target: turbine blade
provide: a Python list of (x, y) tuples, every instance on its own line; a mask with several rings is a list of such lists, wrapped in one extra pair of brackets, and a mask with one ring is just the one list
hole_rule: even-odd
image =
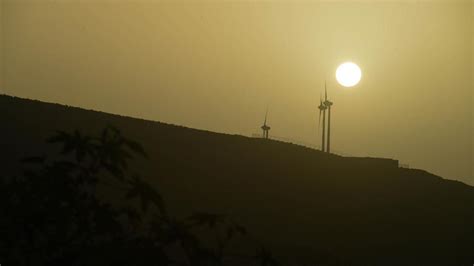
[(327, 93), (326, 80), (325, 83), (325, 99), (327, 102)]
[(266, 125), (267, 118), (268, 112), (268, 108), (267, 108), (265, 116), (264, 125)]

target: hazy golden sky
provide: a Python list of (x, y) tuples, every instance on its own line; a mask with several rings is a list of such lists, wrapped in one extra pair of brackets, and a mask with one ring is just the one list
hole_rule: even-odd
[[(0, 0), (2, 51), (0, 87), (6, 94), (49, 101), (221, 132), (248, 135), (259, 133), (265, 110), (269, 106), (270, 134), (319, 145), (320, 138), (317, 133), (319, 95), (327, 78), (330, 96), (334, 102), (332, 117), (332, 149), (351, 155), (396, 158), (412, 167), (422, 168), (445, 177), (474, 184), (473, 167), (473, 65), (474, 1), (304, 1), (206, 1), (20, 0)], [(335, 82), (334, 73), (337, 65), (348, 60), (355, 61), (363, 70), (362, 82), (354, 89), (344, 89)]]

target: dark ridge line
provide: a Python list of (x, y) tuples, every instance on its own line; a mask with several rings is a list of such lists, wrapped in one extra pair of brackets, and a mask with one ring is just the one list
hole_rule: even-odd
[(399, 160), (391, 158), (374, 157), (362, 156), (364, 157), (344, 156), (336, 154), (327, 154), (316, 149), (295, 143), (274, 139), (263, 139), (237, 134), (233, 134), (200, 129), (174, 124), (153, 120), (107, 112), (59, 103), (45, 101), (36, 99), (26, 98), (4, 94), (0, 94), (0, 97), (26, 102), (38, 103), (44, 105), (50, 105), (66, 109), (73, 109), (85, 112), (89, 112), (108, 117), (111, 117), (121, 119), (128, 119), (144, 123), (152, 124), (193, 131), (202, 134), (211, 134), (216, 136), (233, 137), (244, 139), (247, 141), (254, 141), (258, 143), (272, 142), (281, 145), (287, 145), (290, 147), (294, 147), (299, 149), (317, 153), (326, 156), (344, 160), (389, 160), (398, 161), (398, 170), (413, 172), (418, 172), (421, 174), (427, 174), (439, 178), (443, 180), (462, 184), (469, 187), (474, 188), (474, 187), (459, 180), (448, 179), (435, 174), (423, 169), (413, 168), (405, 168), (400, 166)]
[[(26, 102), (34, 102), (46, 105), (52, 105), (63, 108), (68, 108), (83, 111), (96, 113), (101, 115), (134, 120), (140, 122), (150, 123), (155, 124), (159, 124), (165, 126), (179, 128), (196, 131), (200, 133), (208, 133), (216, 135), (227, 136), (233, 136), (237, 137), (244, 138), (251, 141), (261, 141), (262, 139), (257, 138), (239, 134), (234, 134), (221, 132), (211, 131), (210, 130), (194, 128), (182, 125), (175, 124), (159, 121), (130, 116), (119, 114), (111, 113), (99, 110), (91, 109), (59, 103), (40, 100), (36, 99), (26, 98), (4, 94), (0, 94), (0, 97), (3, 97)], [(282, 141), (277, 139), (269, 139), (264, 141), (270, 141), (278, 143), (285, 145), (290, 145), (295, 146), (312, 151), (320, 152), (319, 150), (309, 147), (295, 143)], [(377, 157), (359, 157), (343, 156), (335, 154), (327, 154), (333, 156), (347, 158), (379, 158)], [(385, 159), (384, 157), (379, 159)]]

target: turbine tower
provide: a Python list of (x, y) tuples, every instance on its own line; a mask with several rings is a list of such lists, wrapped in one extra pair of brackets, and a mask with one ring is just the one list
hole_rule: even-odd
[(263, 137), (264, 139), (268, 139), (269, 135), (268, 137), (269, 130), (272, 128), (266, 124), (267, 120), (268, 108), (265, 115), (264, 123), (262, 127), (261, 128), (263, 131)]
[(320, 104), (318, 107), (319, 111), (319, 119), (318, 124), (320, 128), (321, 120), (321, 112), (323, 115), (323, 123), (322, 136), (322, 140), (321, 151), (324, 152), (325, 150), (325, 126), (326, 110), (327, 108), (325, 104), (323, 103), (322, 98), (320, 95)]
[(329, 101), (327, 96), (327, 92), (326, 81), (325, 84), (325, 100), (323, 104), (325, 105), (328, 110), (328, 124), (327, 141), (327, 145), (326, 152), (330, 153), (330, 141), (331, 117), (331, 107), (333, 104), (333, 102)]

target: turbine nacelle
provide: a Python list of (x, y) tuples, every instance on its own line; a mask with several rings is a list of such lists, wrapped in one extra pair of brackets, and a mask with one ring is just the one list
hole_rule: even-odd
[(267, 109), (263, 125), (261, 128), (263, 131), (263, 138), (268, 139), (269, 137), (268, 133), (271, 128), (265, 123), (267, 122), (268, 108)]
[(334, 103), (328, 100), (325, 100), (323, 104), (327, 107), (331, 107), (333, 104)]
[(320, 98), (320, 106), (319, 104), (318, 108), (320, 111), (321, 112), (327, 109), (327, 107), (323, 101), (322, 99), (322, 95)]
[(332, 106), (333, 104), (332, 102), (328, 100), (327, 92), (327, 88), (326, 83), (325, 81), (325, 99), (323, 103), (321, 104), (324, 104), (327, 108), (328, 106), (328, 108)]

